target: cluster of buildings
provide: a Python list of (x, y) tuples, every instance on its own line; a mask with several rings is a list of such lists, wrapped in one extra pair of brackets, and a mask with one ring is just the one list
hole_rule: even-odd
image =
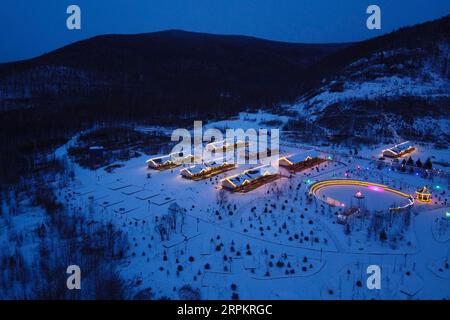
[(243, 147), (247, 147), (249, 145), (248, 142), (247, 142), (240, 140), (235, 141), (230, 139), (225, 140), (213, 142), (206, 145), (205, 149), (210, 152), (218, 151), (219, 152), (226, 152), (232, 150), (236, 150)]
[(270, 165), (265, 165), (253, 168), (252, 168), (235, 175), (226, 178), (222, 180), (222, 187), (232, 191), (236, 191), (247, 192), (256, 188), (266, 183), (273, 181), (279, 177), (279, 173), (278, 169)]
[[(196, 159), (192, 154), (174, 153), (163, 156), (157, 157), (147, 160), (147, 164), (149, 168), (157, 170), (163, 170), (172, 169), (184, 165), (191, 165), (185, 166), (180, 170), (180, 174), (183, 178), (196, 181), (206, 179), (236, 168), (238, 166), (232, 161), (226, 161), (223, 155), (226, 151), (236, 150), (244, 147), (248, 147), (248, 143), (237, 141), (224, 141), (214, 142), (206, 145), (206, 150), (222, 156), (214, 160), (206, 161), (202, 163), (192, 165)], [(222, 188), (234, 192), (247, 192), (255, 189), (265, 184), (273, 181), (281, 177), (279, 167), (289, 172), (294, 173), (302, 171), (319, 165), (328, 160), (315, 151), (311, 151), (306, 154), (297, 154), (280, 157), (276, 166), (269, 164), (253, 167), (236, 174), (225, 177), (221, 181)], [(389, 208), (393, 212), (400, 212), (409, 208), (413, 205), (415, 200), (426, 203), (431, 201), (431, 194), (426, 187), (418, 189), (414, 198), (411, 196), (385, 186), (375, 184), (361, 181), (345, 180), (333, 180), (320, 182), (313, 185), (309, 192), (314, 193), (316, 189), (324, 186), (339, 184), (350, 184), (385, 190), (399, 195), (408, 198), (408, 203), (402, 207)], [(383, 156), (394, 158), (402, 157), (414, 151), (414, 146), (408, 142), (404, 142), (387, 149), (383, 150)], [(356, 213), (348, 211), (338, 219), (341, 224), (350, 216)], [(345, 206), (338, 201), (331, 199), (329, 204), (335, 206)], [(259, 154), (255, 157), (259, 158)]]
[(236, 165), (223, 161), (214, 160), (201, 164), (192, 166), (187, 168), (183, 168), (180, 172), (181, 176), (188, 179), (195, 180), (199, 180), (207, 178), (224, 172), (235, 168)]
[[(243, 192), (247, 192), (256, 188), (264, 184), (275, 180), (281, 177), (279, 168), (271, 164), (267, 164), (248, 169), (240, 173), (226, 177), (221, 182), (223, 188), (232, 191)], [(236, 168), (237, 167), (233, 162), (228, 162), (222, 158), (182, 168), (179, 174), (184, 178), (192, 180), (200, 180), (208, 178)], [(304, 170), (320, 164), (326, 160), (320, 157), (318, 153), (314, 152), (310, 152), (306, 157), (303, 155), (297, 155), (287, 156), (279, 158), (278, 165), (291, 172), (296, 172)], [(149, 168), (157, 170), (165, 170), (175, 168), (185, 164), (192, 164), (194, 161), (194, 156), (190, 154), (185, 154), (179, 153), (153, 158), (146, 161)], [(233, 142), (227, 141), (221, 141), (208, 144), (205, 148), (209, 151), (218, 150), (222, 153), (231, 150), (235, 150), (239, 148), (249, 146), (242, 141)]]

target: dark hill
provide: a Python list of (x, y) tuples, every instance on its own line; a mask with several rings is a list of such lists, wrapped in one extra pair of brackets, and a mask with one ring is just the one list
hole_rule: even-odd
[(316, 45), (285, 43), (240, 36), (223, 36), (171, 30), (161, 32), (132, 35), (105, 35), (78, 42), (33, 59), (0, 65), (0, 87), (4, 93), (0, 97), (0, 109), (7, 109), (51, 104), (56, 107), (69, 104), (88, 104), (102, 109), (107, 103), (109, 110), (127, 110), (131, 113), (142, 113), (157, 112), (163, 108), (167, 113), (226, 112), (239, 110), (247, 106), (260, 106), (295, 99), (302, 90), (304, 69), (346, 45)]

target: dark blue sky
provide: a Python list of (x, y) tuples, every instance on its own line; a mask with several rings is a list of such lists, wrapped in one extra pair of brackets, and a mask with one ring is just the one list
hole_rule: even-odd
[[(0, 4), (0, 62), (11, 61), (33, 57), (81, 39), (88, 38), (98, 34), (119, 33), (134, 33), (149, 32), (168, 29), (181, 29), (193, 31), (223, 34), (239, 34), (292, 42), (341, 42), (362, 40), (387, 32), (402, 26), (415, 24), (450, 14), (450, 0), (257, 0), (69, 0), (2, 0)], [(382, 31), (371, 31), (366, 28), (366, 7), (371, 4), (380, 5), (382, 12)], [(82, 9), (82, 30), (70, 31), (66, 28), (66, 7), (71, 4), (78, 4)]]

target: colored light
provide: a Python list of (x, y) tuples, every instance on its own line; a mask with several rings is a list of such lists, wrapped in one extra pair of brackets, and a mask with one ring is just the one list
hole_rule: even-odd
[(368, 188), (369, 189), (373, 191), (379, 192), (383, 192), (384, 190), (384, 188), (377, 186), (369, 185)]
[(327, 158), (328, 160), (332, 160), (332, 156), (328, 156)]
[(450, 219), (450, 212), (446, 212), (446, 217), (449, 217)]
[(441, 188), (438, 184), (435, 188), (438, 190), (441, 189)]

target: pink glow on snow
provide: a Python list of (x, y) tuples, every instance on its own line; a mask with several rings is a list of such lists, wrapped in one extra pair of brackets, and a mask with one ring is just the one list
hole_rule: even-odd
[(369, 185), (368, 188), (369, 189), (373, 191), (379, 192), (383, 192), (384, 190), (384, 188), (377, 186)]

